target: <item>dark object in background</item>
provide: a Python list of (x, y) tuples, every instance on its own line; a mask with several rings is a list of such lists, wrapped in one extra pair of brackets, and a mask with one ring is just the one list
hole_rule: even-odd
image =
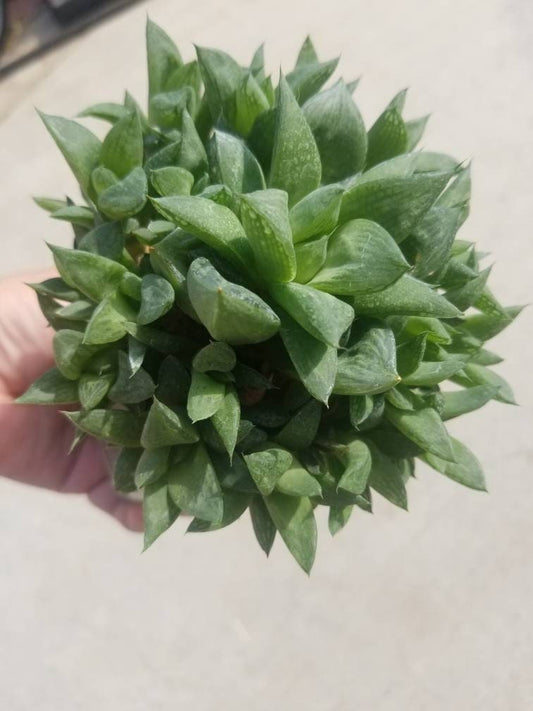
[(106, 4), (112, 4), (105, 0), (46, 0), (46, 4), (50, 7), (56, 19), (61, 23), (68, 23), (86, 13), (93, 10), (99, 6)]
[(82, 31), (87, 27), (119, 10), (134, 4), (138, 0), (0, 0), (0, 79), (6, 74), (14, 70), (27, 61), (40, 55), (48, 49)]

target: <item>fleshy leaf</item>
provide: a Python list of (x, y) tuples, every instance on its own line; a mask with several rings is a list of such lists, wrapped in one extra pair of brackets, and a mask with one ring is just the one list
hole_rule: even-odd
[(104, 190), (98, 197), (98, 207), (106, 216), (114, 220), (120, 220), (136, 214), (141, 211), (145, 204), (147, 199), (148, 188), (146, 174), (142, 168), (134, 168), (125, 178)]
[(285, 190), (289, 197), (289, 205), (293, 205), (319, 186), (321, 178), (321, 168), (320, 157), (314, 137), (305, 117), (285, 79), (281, 77), (279, 87), (279, 103), (277, 111), (273, 150), (270, 174), (270, 187)]
[(310, 334), (330, 346), (337, 348), (341, 337), (351, 324), (354, 317), (353, 309), (347, 304), (331, 295), (317, 290), (310, 286), (294, 283), (286, 284), (271, 284), (270, 289), (271, 293), (274, 298), (292, 318)]
[(168, 486), (166, 481), (158, 481), (154, 483), (146, 486), (143, 493), (144, 548), (144, 550), (148, 549), (162, 533), (163, 533), (173, 524), (180, 514), (180, 510), (174, 503), (170, 497), (168, 491)]
[(91, 185), (91, 173), (98, 163), (101, 149), (101, 141), (87, 129), (74, 121), (64, 118), (40, 113), (41, 118), (50, 134), (61, 151), (83, 191), (89, 194)]
[(171, 449), (168, 447), (162, 447), (155, 449), (145, 449), (138, 461), (134, 477), (135, 484), (138, 489), (154, 484), (165, 475), (168, 469), (169, 459)]
[(344, 471), (336, 487), (345, 491), (351, 494), (360, 495), (365, 491), (372, 466), (372, 458), (370, 450), (366, 443), (361, 440), (354, 440), (346, 446), (346, 450), (342, 453), (342, 460), (345, 467)]
[(67, 249), (57, 246), (50, 246), (56, 266), (64, 281), (69, 285), (77, 289), (95, 302), (99, 302), (108, 294), (116, 289), (126, 271), (125, 267), (110, 259), (84, 251)]
[(305, 572), (310, 573), (314, 561), (317, 542), (317, 529), (312, 505), (309, 498), (289, 496), (276, 492), (264, 498), (267, 509), (276, 527), (290, 552)]
[(199, 438), (195, 429), (187, 415), (185, 408), (177, 406), (169, 407), (155, 397), (148, 413), (142, 433), (141, 440), (143, 447), (150, 449), (197, 442)]
[(223, 184), (236, 193), (247, 193), (265, 188), (264, 178), (258, 161), (242, 140), (228, 133), (216, 130), (210, 140), (208, 151), (211, 175), (213, 182)]
[(329, 236), (325, 234), (324, 236), (308, 240), (305, 242), (295, 245), (296, 264), (297, 268), (294, 280), (299, 283), (305, 283), (310, 281), (317, 273), (324, 264), (326, 259)]
[(112, 481), (114, 489), (118, 492), (125, 493), (130, 493), (136, 490), (134, 479), (136, 467), (143, 450), (140, 448), (123, 448), (118, 455), (115, 464), (112, 475)]
[(458, 440), (451, 438), (451, 442), (453, 455), (453, 461), (445, 460), (433, 454), (429, 453), (422, 455), (421, 458), (434, 469), (457, 482), (475, 490), (486, 491), (486, 485), (482, 469), (478, 460), (466, 446)]
[(120, 178), (123, 178), (135, 168), (142, 167), (143, 159), (143, 137), (141, 125), (138, 115), (132, 112), (119, 120), (110, 130), (103, 142), (100, 157), (100, 162)]
[(213, 122), (217, 122), (221, 116), (226, 114), (228, 107), (244, 76), (244, 70), (226, 53), (218, 50), (196, 46), (196, 51), (205, 87), (205, 91)]
[(154, 274), (148, 274), (142, 278), (141, 295), (141, 307), (136, 321), (141, 325), (146, 325), (158, 319), (166, 313), (172, 308), (174, 301), (174, 290), (169, 282), (161, 276)]
[(127, 325), (128, 321), (135, 318), (135, 312), (126, 300), (118, 294), (105, 298), (96, 308), (87, 326), (84, 336), (84, 343), (90, 345), (106, 344), (118, 341), (128, 333), (128, 329)]
[(96, 351), (94, 347), (87, 346), (83, 344), (83, 333), (68, 329), (62, 329), (54, 335), (53, 343), (54, 357), (57, 367), (63, 375), (65, 377), (72, 380), (77, 380), (80, 376), (86, 364)]
[(327, 404), (335, 382), (337, 367), (337, 356), (336, 349), (329, 346), (314, 338), (303, 329), (287, 314), (278, 308), (281, 322), (280, 334), (288, 354), (303, 384), (311, 395), (321, 402)]
[(397, 107), (389, 106), (378, 118), (371, 128), (368, 133), (368, 152), (366, 166), (368, 168), (384, 161), (395, 157), (406, 152), (408, 144), (408, 135), (406, 127), (400, 111)]
[(88, 434), (115, 445), (127, 447), (139, 447), (142, 428), (144, 423), (143, 418), (131, 412), (120, 410), (95, 409), (87, 412), (68, 412), (63, 414), (78, 428)]
[(243, 456), (252, 477), (262, 495), (269, 495), (274, 489), (281, 475), (289, 469), (292, 463), (293, 458), (290, 452), (284, 449), (272, 447)]
[(412, 386), (430, 386), (435, 385), (453, 376), (465, 366), (467, 359), (461, 356), (448, 356), (445, 360), (439, 361), (422, 361), (416, 370), (403, 378), (403, 382), (407, 385)]
[(198, 315), (213, 338), (234, 345), (249, 343), (256, 343), (269, 339), (279, 328), (279, 319), (269, 306), (254, 293), (243, 287), (225, 280), (205, 258), (197, 258), (188, 271), (187, 283), (190, 299)]
[(276, 484), (276, 490), (284, 494), (301, 497), (301, 496), (318, 497), (322, 496), (322, 490), (318, 481), (301, 466), (297, 462), (293, 462), (293, 465), (281, 475)]
[(302, 104), (315, 95), (332, 75), (338, 64), (338, 58), (321, 63), (317, 62), (301, 65), (287, 75), (287, 81), (299, 103)]
[(452, 175), (447, 172), (426, 173), (417, 173), (403, 177), (386, 177), (374, 180), (367, 178), (356, 182), (344, 194), (341, 209), (341, 222), (356, 218), (365, 218), (376, 222), (386, 229), (398, 243), (405, 239), (418, 221), (433, 204), (446, 185)]
[(185, 458), (171, 466), (168, 477), (168, 487), (171, 498), (180, 509), (205, 521), (217, 522), (221, 520), (223, 515), (223, 499), (220, 487), (213, 465), (203, 444), (199, 443), (193, 446)]
[(405, 485), (403, 478), (403, 471), (400, 465), (400, 460), (394, 460), (384, 454), (376, 447), (372, 445), (371, 449), (372, 459), (372, 467), (369, 479), (369, 483), (371, 487), (385, 498), (395, 505), (407, 510), (407, 497)]
[(152, 184), (160, 196), (165, 197), (179, 195), (190, 195), (192, 187), (194, 183), (194, 177), (189, 171), (184, 168), (176, 166), (165, 166), (151, 171), (150, 178)]
[(444, 400), (444, 409), (442, 415), (442, 420), (447, 420), (471, 412), (480, 408), (492, 399), (498, 392), (498, 388), (490, 385), (480, 385), (456, 391), (442, 393)]
[(142, 368), (138, 369), (134, 374), (131, 368), (127, 354), (123, 351), (119, 351), (118, 356), (118, 364), (119, 366), (117, 379), (109, 392), (109, 397), (113, 402), (128, 404), (133, 404), (141, 402), (148, 399), (154, 394), (155, 388), (155, 384), (149, 374)]
[(173, 196), (171, 197), (159, 198), (152, 201), (157, 210), (165, 217), (178, 224), (181, 228), (194, 235), (238, 266), (246, 265), (250, 263), (252, 255), (244, 229), (238, 219), (230, 209), (205, 198), (197, 196)]
[(449, 436), (438, 413), (431, 407), (414, 410), (400, 410), (387, 403), (385, 413), (388, 420), (403, 434), (424, 450), (448, 461), (453, 461), (454, 455)]
[(276, 528), (261, 496), (254, 496), (250, 503), (250, 513), (254, 532), (257, 540), (261, 548), (267, 556), (269, 555), (276, 536)]
[(47, 371), (30, 386), (16, 401), (19, 404), (45, 405), (50, 404), (70, 404), (79, 402), (77, 382), (67, 378), (55, 367)]
[(355, 174), (364, 167), (367, 150), (367, 137), (362, 117), (342, 79), (332, 87), (314, 96), (303, 107), (304, 114), (312, 131), (319, 151), (322, 167), (322, 182), (327, 183), (334, 183)]
[(258, 264), (268, 272), (269, 278), (275, 281), (285, 282), (290, 281), (294, 278), (296, 271), (296, 262), (289, 221), (287, 195), (284, 191), (271, 189), (254, 192), (243, 197), (241, 201), (241, 218), (247, 235), (255, 255)]
[(353, 505), (348, 505), (346, 506), (331, 506), (329, 510), (328, 523), (328, 527), (332, 537), (342, 530), (349, 520), (353, 511)]
[(393, 387), (400, 379), (396, 369), (396, 351), (394, 335), (390, 329), (383, 327), (371, 327), (352, 348), (340, 354), (338, 361), (338, 367), (333, 393), (348, 395), (359, 395), (381, 393)]
[(91, 410), (95, 408), (100, 404), (107, 394), (114, 380), (114, 374), (93, 374), (87, 373), (80, 377), (78, 385), (79, 401), (84, 410)]
[(305, 449), (311, 445), (316, 436), (320, 422), (322, 411), (322, 407), (320, 403), (313, 399), (311, 399), (297, 411), (275, 437), (275, 441), (293, 451)]
[(292, 232), (293, 242), (296, 244), (317, 235), (325, 235), (331, 233), (338, 221), (342, 197), (344, 190), (340, 185), (326, 185), (310, 193), (292, 207), (289, 214), (289, 218)]
[(215, 380), (207, 374), (193, 370), (187, 405), (187, 411), (189, 416), (193, 422), (206, 419), (214, 415), (224, 402), (226, 387), (223, 383)]
[(388, 232), (377, 224), (368, 220), (359, 219), (350, 221), (338, 228), (329, 239), (327, 255), (324, 265), (311, 281), (311, 285), (318, 289), (339, 295), (366, 294), (381, 290), (397, 281), (409, 268), (409, 264)]
[(242, 493), (237, 491), (229, 491), (225, 490), (222, 492), (223, 500), (223, 511), (222, 518), (218, 521), (214, 522), (204, 521), (198, 518), (193, 520), (187, 529), (187, 533), (205, 532), (219, 530), (228, 526), (238, 520), (247, 508), (250, 498), (249, 494)]
[(211, 421), (217, 433), (224, 444), (224, 445), (231, 459), (237, 442), (239, 432), (240, 416), (241, 411), (239, 397), (234, 389), (228, 387), (221, 405), (213, 415)]
[(178, 49), (173, 41), (162, 28), (148, 18), (146, 25), (146, 43), (148, 66), (149, 95), (154, 96), (162, 91), (168, 78), (177, 68), (181, 67), (183, 63)]
[(394, 283), (381, 291), (369, 294), (359, 294), (354, 297), (353, 305), (356, 314), (363, 314), (373, 316), (411, 315), (420, 316), (429, 316), (441, 318), (454, 318), (461, 317), (462, 313), (435, 290), (423, 282), (405, 274)]

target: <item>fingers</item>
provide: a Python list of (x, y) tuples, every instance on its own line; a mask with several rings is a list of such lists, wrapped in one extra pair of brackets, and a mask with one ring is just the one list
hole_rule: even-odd
[(129, 530), (139, 532), (144, 530), (141, 504), (129, 500), (121, 496), (114, 491), (108, 477), (106, 476), (88, 492), (88, 498), (94, 505), (111, 515)]

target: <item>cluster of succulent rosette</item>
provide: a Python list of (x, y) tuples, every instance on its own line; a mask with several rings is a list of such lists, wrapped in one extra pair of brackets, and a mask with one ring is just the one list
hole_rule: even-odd
[(513, 402), (511, 389), (490, 367), (502, 360), (483, 345), (515, 319), (520, 307), (502, 307), (486, 285), (490, 269), (479, 269), (480, 254), (471, 242), (455, 238), (469, 211), (470, 169), (447, 155), (417, 150), (427, 118), (405, 121), (402, 114), (406, 92), (398, 93), (368, 131), (352, 96), (356, 84), (340, 80), (324, 89), (338, 61), (320, 62), (309, 38), (302, 46), (295, 68), (275, 85), (265, 71), (262, 47), (245, 68), (221, 51), (197, 47), (197, 59), (184, 64), (176, 46), (160, 27), (147, 21), (149, 104), (147, 116), (128, 92), (122, 103), (97, 104), (79, 114), (111, 123), (103, 142), (79, 122), (42, 114), (42, 119), (78, 180), (85, 204), (37, 197), (36, 201), (56, 219), (70, 221), (75, 232), (74, 249), (51, 246), (59, 276), (32, 286), (53, 330), (56, 366), (34, 383), (18, 402), (64, 406), (76, 432), (75, 445), (89, 435), (120, 449), (112, 479), (118, 492), (142, 491), (147, 547), (184, 512), (193, 516), (188, 531), (211, 531), (232, 524), (248, 509), (258, 543), (268, 555), (277, 532), (305, 571), (312, 569), (317, 539), (315, 507), (327, 505), (332, 535), (344, 526), (355, 508), (371, 512), (373, 491), (406, 509), (406, 489), (417, 457), (446, 476), (477, 490), (486, 487), (480, 465), (465, 445), (448, 435), (444, 422), (495, 400)]

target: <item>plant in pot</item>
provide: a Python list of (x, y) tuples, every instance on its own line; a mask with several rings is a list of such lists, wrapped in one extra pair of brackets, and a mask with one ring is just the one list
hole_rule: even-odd
[(405, 91), (395, 96), (368, 131), (352, 96), (357, 84), (340, 80), (325, 87), (338, 61), (320, 62), (309, 38), (303, 44), (294, 69), (275, 84), (265, 70), (262, 47), (245, 68), (221, 51), (197, 47), (197, 59), (186, 63), (163, 29), (147, 21), (149, 103), (147, 115), (127, 92), (122, 103), (95, 104), (80, 114), (112, 124), (102, 142), (81, 123), (45, 114), (41, 117), (79, 182), (84, 203), (43, 198), (36, 201), (55, 218), (71, 222), (75, 233), (73, 249), (51, 246), (59, 276), (32, 286), (53, 330), (56, 366), (34, 383), (18, 402), (68, 405), (76, 442), (89, 435), (120, 449), (112, 479), (119, 492), (142, 491), (147, 547), (184, 512), (193, 516), (188, 531), (211, 531), (230, 525), (248, 509), (259, 545), (268, 554), (278, 533), (304, 571), (312, 569), (317, 539), (315, 508), (328, 506), (330, 533), (341, 530), (354, 511), (371, 512), (374, 492), (406, 509), (406, 488), (419, 458), (446, 476), (477, 490), (486, 488), (479, 462), (464, 444), (448, 435), (444, 422), (492, 401), (514, 402), (509, 385), (490, 368), (502, 359), (483, 345), (513, 321), (520, 307), (503, 307), (487, 286), (489, 272), (472, 242), (455, 238), (469, 211), (470, 169), (450, 156), (416, 149), (427, 119), (404, 120)]

